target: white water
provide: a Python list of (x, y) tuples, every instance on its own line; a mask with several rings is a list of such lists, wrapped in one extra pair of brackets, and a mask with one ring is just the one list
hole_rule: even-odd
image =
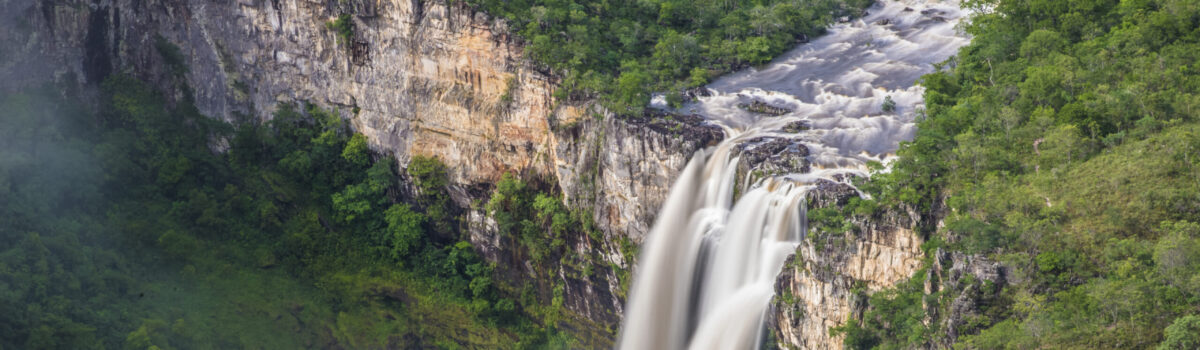
[[(913, 84), (922, 75), (933, 71), (932, 64), (946, 60), (969, 40), (954, 28), (963, 13), (954, 1), (887, 1), (869, 9), (870, 15), (850, 23), (831, 26), (829, 33), (788, 53), (767, 66), (730, 75), (708, 86), (715, 94), (682, 107), (683, 112), (700, 113), (727, 130), (728, 138), (716, 147), (697, 152), (676, 181), (644, 245), (631, 290), (619, 344), (620, 349), (752, 349), (762, 342), (764, 314), (772, 297), (775, 276), (807, 231), (804, 195), (818, 179), (835, 179), (837, 174), (865, 175), (867, 161), (888, 161), (900, 142), (914, 137), (916, 108), (922, 104), (923, 89)], [(750, 184), (736, 184), (737, 145), (760, 136), (793, 137), (809, 148), (813, 172), (778, 176)], [(778, 117), (761, 116), (736, 108), (736, 104), (756, 100), (794, 109), (792, 113)], [(786, 124), (800, 120), (808, 121), (813, 129), (793, 135), (779, 130)], [(896, 110), (888, 114), (881, 110), (886, 95), (896, 102)], [(734, 202), (735, 186), (742, 186), (739, 198)], [(888, 25), (876, 24), (884, 18), (893, 21)]]

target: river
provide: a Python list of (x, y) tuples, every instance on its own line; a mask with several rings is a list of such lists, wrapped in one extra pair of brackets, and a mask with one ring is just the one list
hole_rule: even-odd
[[(788, 255), (792, 253), (808, 231), (804, 196), (817, 180), (846, 181), (847, 175), (866, 176), (869, 162), (889, 163), (901, 141), (912, 140), (924, 90), (916, 83), (922, 75), (935, 71), (934, 64), (945, 61), (970, 40), (955, 27), (966, 14), (955, 1), (886, 1), (875, 4), (864, 17), (831, 26), (828, 33), (783, 55), (767, 65), (722, 77), (708, 86), (713, 95), (682, 106), (680, 112), (700, 114), (726, 130), (727, 138), (717, 146), (696, 153), (675, 182), (641, 250), (620, 335), (619, 349), (753, 349), (761, 345), (765, 315), (772, 297), (774, 281)], [(739, 166), (756, 147), (774, 147), (801, 159), (785, 172), (767, 173), (759, 178), (738, 173)], [(889, 99), (895, 108), (883, 107)]]

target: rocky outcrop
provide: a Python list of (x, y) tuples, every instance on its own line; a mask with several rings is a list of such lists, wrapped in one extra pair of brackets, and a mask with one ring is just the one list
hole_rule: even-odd
[(792, 174), (808, 173), (811, 166), (808, 157), (811, 151), (798, 139), (769, 136), (764, 136), (751, 139), (737, 145), (734, 150), (739, 158), (737, 184), (751, 184), (763, 178)]
[[(700, 116), (662, 115), (646, 115), (638, 117), (619, 117), (598, 108), (586, 110), (590, 117), (557, 122), (554, 136), (556, 184), (563, 192), (569, 206), (590, 212), (604, 235), (600, 240), (583, 237), (568, 237), (566, 244), (576, 256), (601, 255), (600, 265), (593, 264), (590, 272), (584, 273), (574, 266), (561, 266), (559, 273), (565, 282), (563, 286), (564, 302), (568, 309), (592, 321), (615, 328), (623, 313), (625, 298), (618, 270), (627, 270), (634, 257), (622, 247), (622, 242), (639, 245), (647, 233), (677, 174), (687, 163), (694, 152), (718, 142), (723, 138), (723, 130), (705, 123)], [(514, 247), (497, 233), (495, 222), (481, 210), (471, 210), (466, 217), (471, 230), (471, 240), (490, 261), (504, 261)], [(532, 273), (534, 268), (526, 263), (525, 269)], [(506, 261), (513, 265), (525, 264), (519, 261)]]
[(782, 131), (788, 133), (798, 133), (812, 129), (811, 122), (805, 120), (801, 120), (788, 123), (781, 128)]
[(935, 261), (926, 274), (925, 295), (932, 295), (938, 292), (939, 299), (935, 305), (926, 305), (926, 313), (931, 320), (941, 320), (939, 326), (940, 332), (930, 347), (943, 348), (951, 348), (971, 320), (984, 315), (984, 306), (995, 304), (1003, 287), (1008, 281), (1008, 270), (1001, 264), (977, 255), (970, 255), (960, 252), (950, 252), (939, 249), (934, 253)]
[(788, 108), (774, 105), (759, 100), (755, 100), (749, 103), (741, 103), (737, 105), (738, 108), (755, 113), (777, 116), (792, 112), (792, 110)]
[[(813, 229), (788, 262), (776, 282), (776, 296), (767, 322), (779, 348), (826, 349), (841, 349), (841, 338), (830, 334), (830, 328), (840, 325), (852, 317), (859, 318), (866, 304), (863, 292), (872, 292), (893, 286), (911, 276), (920, 268), (923, 255), (920, 246), (924, 240), (913, 231), (913, 217), (905, 213), (893, 213), (867, 219), (854, 219), (858, 229), (842, 234), (832, 234)], [(840, 207), (859, 193), (847, 184), (824, 181), (809, 194), (809, 208)]]
[[(923, 270), (924, 292), (926, 326), (936, 330), (928, 342), (919, 346), (925, 348), (952, 348), (959, 336), (978, 331), (977, 320), (996, 316), (987, 314), (996, 310), (992, 306), (1004, 303), (1002, 291), (1008, 280), (1007, 270), (1003, 265), (980, 256), (938, 248), (928, 261), (920, 247), (924, 240), (914, 229), (921, 223), (930, 221), (930, 217), (920, 217), (916, 211), (892, 209), (866, 217), (848, 217), (856, 228), (846, 233), (830, 233), (820, 227), (813, 227), (794, 255), (790, 257), (775, 284), (776, 295), (767, 321), (779, 349), (841, 349), (843, 338), (830, 333), (830, 328), (839, 326), (851, 320), (862, 320), (864, 312), (870, 309), (867, 298), (870, 294), (896, 286)], [(843, 183), (823, 180), (809, 193), (808, 208), (842, 208), (859, 193), (854, 188)]]
[(556, 140), (556, 162), (557, 178), (570, 204), (579, 207), (591, 207), (595, 219), (601, 226), (611, 228), (609, 234), (622, 233), (635, 243), (640, 243), (646, 235), (678, 172), (687, 164), (694, 152), (717, 143), (723, 138), (723, 131), (718, 127), (706, 123), (702, 117), (694, 115), (647, 114), (636, 118), (621, 118), (596, 110), (599, 117), (567, 122), (559, 127)]
[[(620, 269), (629, 260), (614, 241), (640, 242), (675, 177), (695, 151), (721, 138), (721, 132), (690, 116), (618, 118), (590, 104), (566, 105), (557, 103), (552, 96), (557, 80), (523, 58), (521, 43), (510, 35), (506, 24), (458, 2), (410, 0), (232, 0), (226, 1), (136, 0), (15, 0), (0, 2), (0, 45), (0, 92), (50, 80), (65, 86), (92, 86), (114, 72), (128, 73), (156, 85), (178, 100), (189, 94), (203, 114), (222, 119), (269, 118), (279, 103), (309, 102), (338, 111), (357, 131), (366, 135), (373, 149), (396, 156), (403, 165), (414, 155), (435, 156), (447, 165), (453, 186), (451, 194), (458, 207), (469, 208), (489, 194), (490, 185), (508, 171), (555, 182), (572, 206), (590, 209), (607, 239), (598, 243), (583, 238), (570, 240), (576, 250), (600, 254)], [(568, 309), (614, 329), (624, 300), (612, 270), (584, 279), (564, 277)], [(487, 214), (475, 207), (463, 217), (472, 240), (485, 256), (496, 260), (506, 248)], [(354, 28), (351, 36), (341, 36), (326, 24), (347, 13)], [(190, 89), (178, 89), (179, 78), (167, 67), (174, 64), (188, 67), (182, 76)], [(160, 50), (178, 47), (183, 62), (167, 62)]]
[[(552, 114), (575, 119), (574, 108), (557, 108), (552, 95), (556, 79), (540, 72), (522, 58), (522, 45), (509, 35), (507, 25), (459, 3), (432, 1), (330, 0), (239, 0), (218, 3), (174, 0), (8, 1), (4, 6), (24, 15), (28, 36), (5, 34), (5, 43), (23, 43), (10, 56), (23, 62), (4, 62), (8, 67), (23, 66), (31, 69), (3, 69), (6, 86), (47, 79), (94, 84), (113, 72), (128, 72), (155, 83), (165, 80), (162, 57), (155, 48), (158, 36), (181, 49), (187, 68), (186, 79), (201, 113), (231, 121), (241, 114), (267, 119), (279, 103), (309, 102), (339, 110), (379, 150), (396, 155), (403, 163), (414, 154), (436, 156), (448, 165), (455, 184), (492, 183), (506, 172), (525, 171), (553, 176), (553, 134), (549, 128)], [(341, 14), (352, 14), (353, 36), (347, 40), (325, 25)]]

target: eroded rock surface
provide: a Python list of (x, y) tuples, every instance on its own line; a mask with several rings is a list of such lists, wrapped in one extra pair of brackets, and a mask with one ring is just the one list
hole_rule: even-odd
[[(869, 220), (855, 219), (859, 229), (841, 236), (810, 233), (787, 263), (776, 281), (776, 295), (768, 321), (768, 326), (774, 334), (780, 348), (823, 349), (841, 349), (841, 338), (830, 334), (828, 329), (840, 325), (852, 317), (860, 317), (866, 302), (861, 294), (854, 292), (857, 286), (870, 293), (890, 287), (914, 274), (920, 267), (923, 255), (920, 246), (924, 240), (911, 229), (914, 220), (908, 214), (884, 214)], [(810, 208), (843, 206), (851, 198), (858, 195), (856, 190), (846, 184), (824, 181), (810, 194)]]
[[(510, 35), (507, 25), (459, 2), (408, 0), (236, 0), (219, 2), (174, 0), (16, 0), (0, 2), (4, 21), (0, 25), (0, 90), (9, 90), (48, 80), (64, 86), (93, 86), (112, 73), (127, 73), (152, 83), (178, 101), (190, 92), (201, 113), (220, 119), (269, 118), (279, 104), (308, 102), (338, 111), (378, 151), (395, 155), (403, 166), (414, 155), (434, 156), (448, 166), (453, 201), (462, 209), (487, 199), (492, 184), (508, 171), (542, 179), (561, 188), (571, 206), (593, 211), (606, 239), (597, 243), (580, 236), (568, 240), (575, 251), (600, 254), (621, 269), (628, 260), (615, 243), (625, 238), (640, 243), (676, 175), (695, 151), (721, 138), (720, 129), (704, 126), (690, 115), (661, 121), (658, 116), (620, 119), (587, 102), (576, 105), (558, 104), (551, 95), (558, 80), (524, 59), (521, 43)], [(567, 308), (605, 327), (616, 329), (623, 301), (614, 270), (601, 269), (587, 278), (576, 278), (565, 266), (556, 272), (563, 281)], [(495, 224), (485, 212), (469, 208), (462, 222), (480, 253), (496, 262), (514, 248), (495, 235)], [(189, 92), (181, 89), (156, 45), (161, 41), (180, 48)], [(355, 28), (353, 37), (343, 39), (325, 25), (341, 14), (349, 14)], [(529, 265), (513, 261), (516, 270)]]

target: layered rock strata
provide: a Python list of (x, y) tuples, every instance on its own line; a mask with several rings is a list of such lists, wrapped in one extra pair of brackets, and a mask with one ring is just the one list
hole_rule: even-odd
[[(911, 229), (914, 225), (914, 216), (899, 213), (881, 214), (871, 220), (853, 219), (858, 229), (842, 234), (825, 234), (814, 228), (788, 261), (776, 282), (775, 291), (777, 295), (767, 318), (769, 327), (780, 348), (823, 349), (842, 349), (841, 337), (830, 334), (830, 328), (838, 326), (852, 318), (858, 319), (866, 306), (865, 294), (891, 287), (913, 275), (921, 266), (923, 253), (920, 247), (924, 240)], [(823, 181), (809, 194), (809, 208), (834, 208), (844, 206), (850, 198), (858, 196), (857, 191), (847, 184)]]
[[(17, 0), (0, 2), (0, 45), (0, 92), (50, 80), (62, 86), (94, 86), (113, 73), (130, 74), (156, 85), (178, 101), (190, 94), (201, 113), (220, 119), (269, 118), (280, 103), (308, 102), (338, 111), (357, 131), (366, 135), (373, 149), (396, 156), (403, 165), (414, 155), (434, 156), (448, 165), (454, 201), (463, 209), (487, 198), (491, 184), (508, 172), (546, 180), (561, 189), (571, 206), (592, 211), (605, 237), (602, 243), (576, 237), (571, 246), (580, 253), (600, 255), (616, 269), (626, 269), (629, 259), (616, 242), (640, 243), (677, 173), (695, 151), (721, 138), (721, 132), (695, 118), (618, 118), (589, 103), (563, 105), (552, 97), (558, 81), (522, 56), (522, 44), (510, 35), (506, 24), (457, 2), (410, 0), (243, 0), (215, 1), (153, 0)], [(570, 278), (563, 267), (558, 272), (567, 290), (565, 303), (571, 311), (615, 330), (623, 303), (614, 268), (587, 279)], [(463, 219), (477, 248), (493, 260), (514, 248), (501, 243), (487, 214), (475, 208)], [(353, 35), (341, 37), (329, 24), (348, 13)], [(180, 62), (170, 62), (163, 52), (178, 49)], [(181, 79), (189, 88), (179, 89)]]

